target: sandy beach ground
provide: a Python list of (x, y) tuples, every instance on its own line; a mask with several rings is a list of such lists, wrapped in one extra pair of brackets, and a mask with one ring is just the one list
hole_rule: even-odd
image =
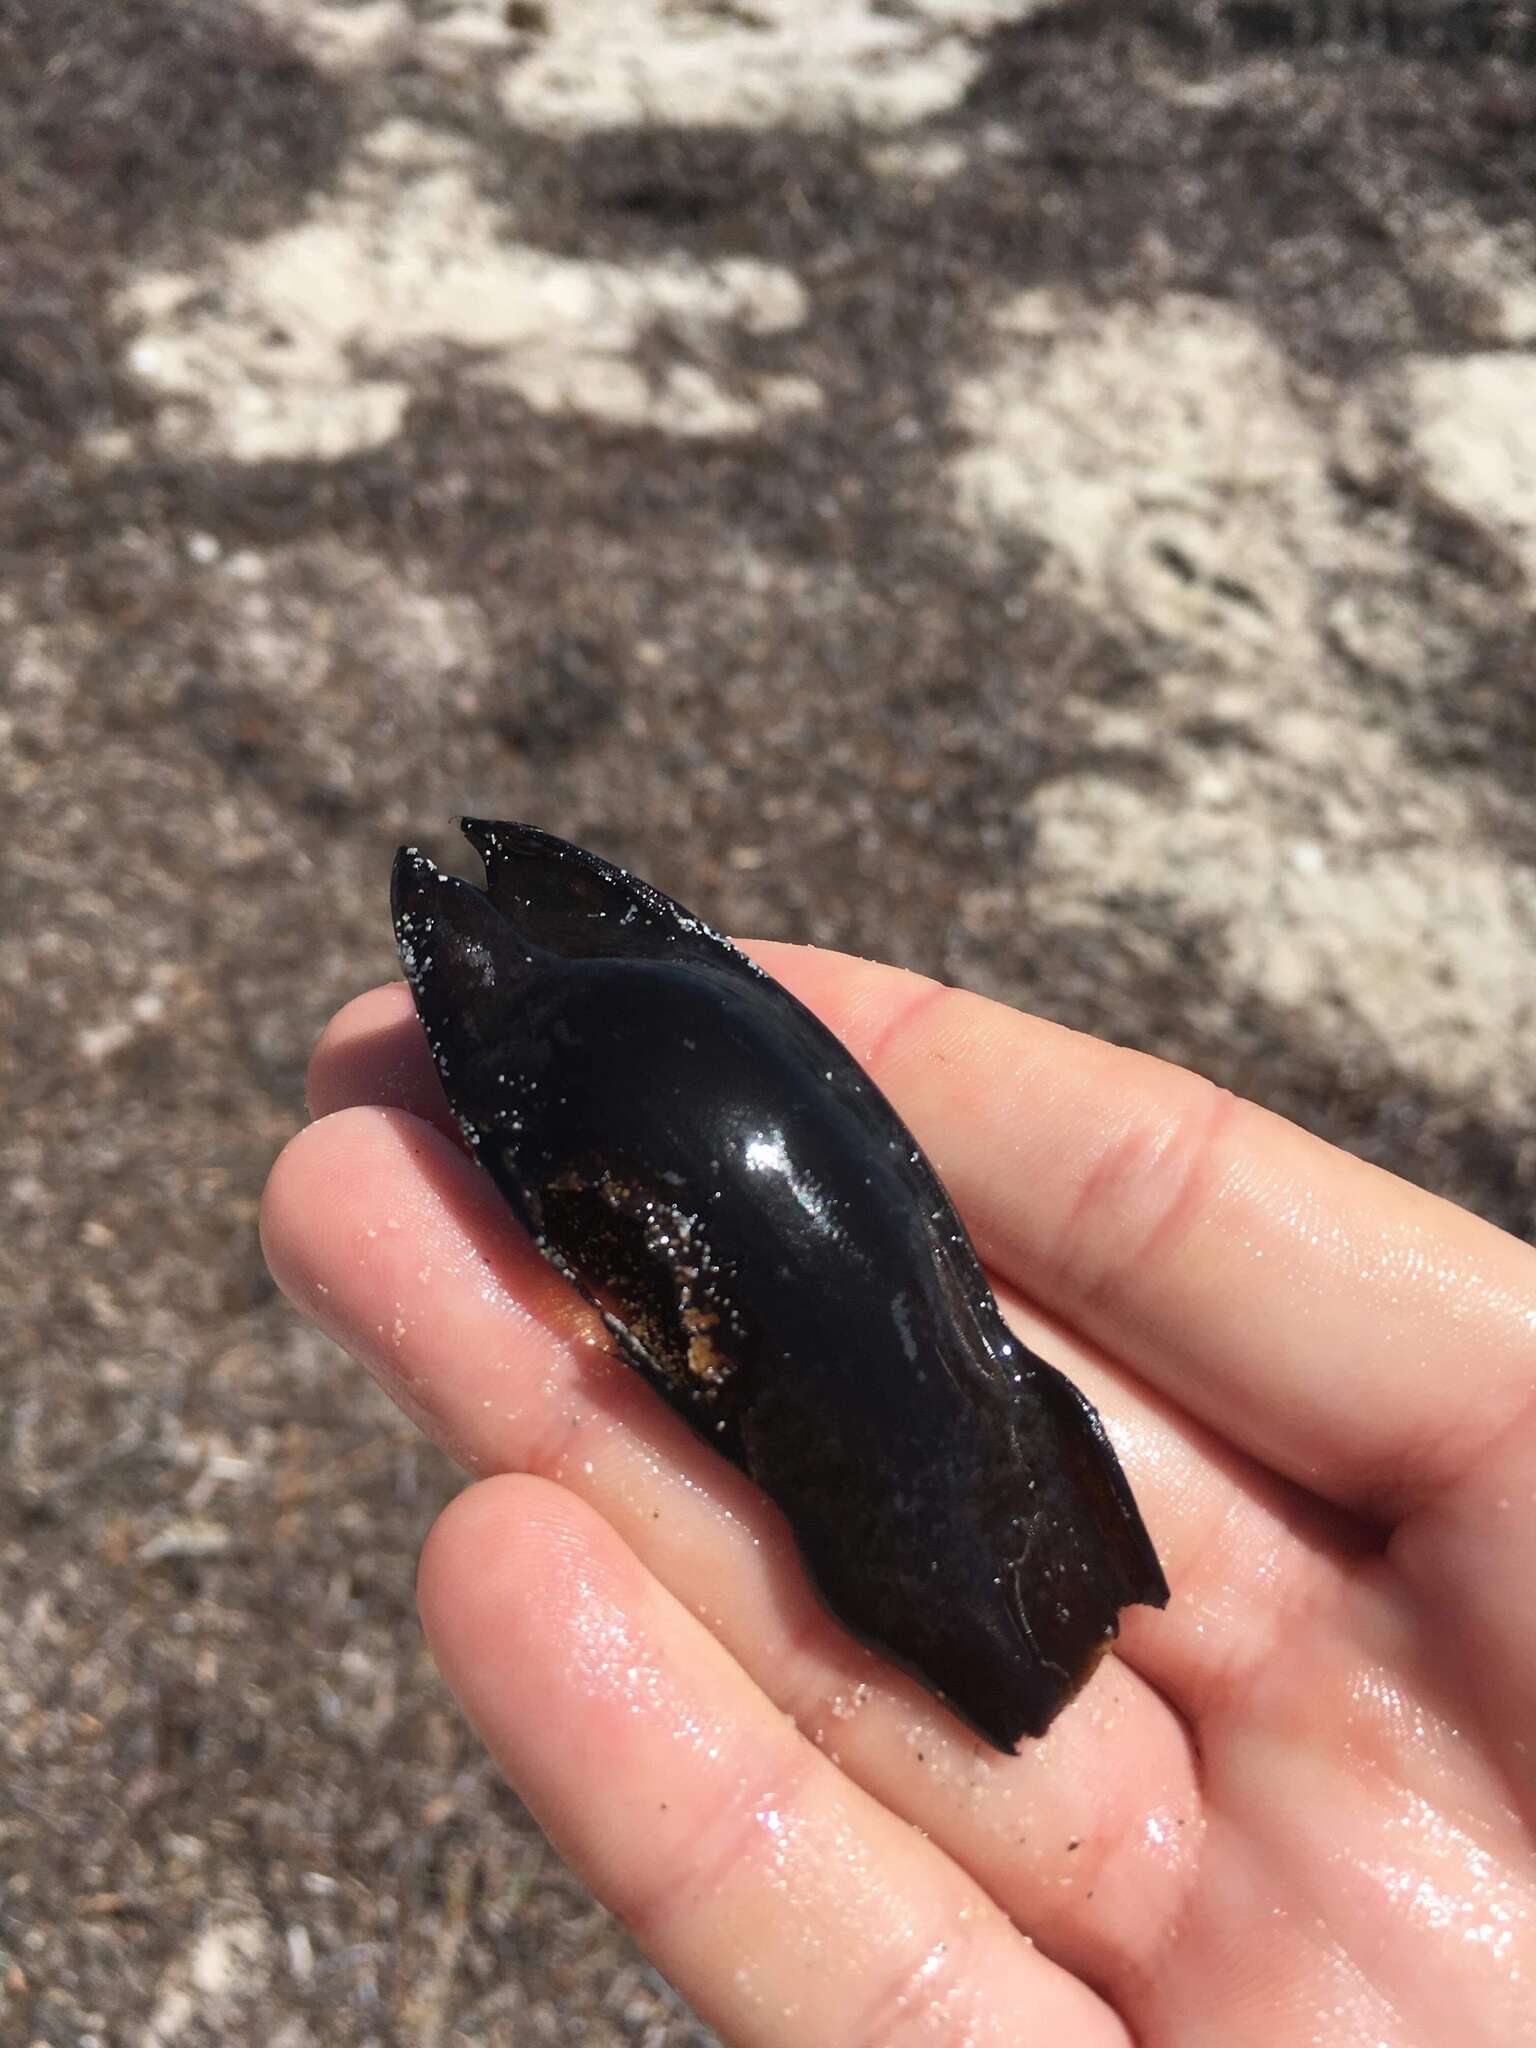
[(461, 1726), (420, 1645), (411, 1596), (416, 1547), (457, 1476), (270, 1288), (253, 1227), (264, 1169), (301, 1116), (305, 1055), (333, 1008), (394, 971), (385, 885), (397, 841), (449, 850), (459, 810), (527, 817), (633, 865), (734, 933), (794, 937), (890, 958), (1186, 1063), (1525, 1234), (1536, 1228), (1536, 228), (1536, 18), (1518, 5), (967, 0), (0, 0), (0, 1089), (0, 1744), (0, 2037), (66, 2048), (697, 2044), (709, 2039), (550, 1852)]

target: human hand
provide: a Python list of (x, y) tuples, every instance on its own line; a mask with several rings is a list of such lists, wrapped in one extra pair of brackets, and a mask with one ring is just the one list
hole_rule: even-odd
[(1044, 1740), (1004, 1759), (829, 1621), (808, 1589), (779, 1515), (606, 1351), (602, 1328), (526, 1240), (456, 1140), (406, 989), (374, 990), (332, 1021), (310, 1067), (311, 1124), (275, 1165), (262, 1210), (267, 1258), (284, 1292), (372, 1370), (411, 1416), (479, 1479), (441, 1515), (421, 1559), (420, 1610), (440, 1667), (499, 1763), (559, 1849), (732, 2048), (862, 2048), (1276, 2044), (1274, 2048), (1513, 2048), (1536, 2037), (1536, 1251), (1181, 1071), (892, 969), (805, 949), (762, 944), (751, 952), (843, 1036), (909, 1123), (958, 1203), (1015, 1329), (1099, 1405), (1173, 1586), (1168, 1612), (1127, 1609), (1118, 1646)]

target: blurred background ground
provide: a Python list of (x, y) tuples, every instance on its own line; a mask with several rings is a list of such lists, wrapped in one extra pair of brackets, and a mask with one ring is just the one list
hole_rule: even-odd
[(1536, 20), (1523, 4), (1071, 0), (509, 0), (0, 0), (0, 621), (5, 1379), (0, 1415), (0, 2037), (47, 2044), (684, 2043), (706, 2038), (548, 1852), (459, 1725), (419, 1646), (410, 1597), (416, 1545), (455, 1479), (345, 1361), (273, 1299), (253, 1233), (263, 1170), (301, 1116), (305, 1053), (334, 1006), (394, 971), (384, 898), (397, 840), (447, 847), (461, 808), (530, 818), (635, 866), (732, 931), (804, 938), (892, 958), (1193, 1065), (1521, 1232), (1536, 1220), (1529, 1077), (1535, 1040)]

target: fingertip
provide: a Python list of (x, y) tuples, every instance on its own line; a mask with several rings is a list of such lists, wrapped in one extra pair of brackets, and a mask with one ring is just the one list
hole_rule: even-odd
[(568, 1576), (572, 1559), (590, 1551), (603, 1534), (616, 1541), (601, 1519), (560, 1485), (528, 1474), (498, 1474), (468, 1486), (442, 1509), (424, 1541), (417, 1572), (417, 1604), (430, 1641), (445, 1666), (456, 1664), (460, 1650), (506, 1631), (508, 1625), (550, 1579)]
[(498, 1475), (473, 1483), (451, 1499), (434, 1520), (421, 1547), (416, 1574), (416, 1600), (421, 1623), (437, 1662), (445, 1669), (467, 1609), (479, 1610), (486, 1593), (485, 1560), (499, 1558), (517, 1507), (516, 1475)]
[(564, 1773), (574, 1757), (605, 1768), (642, 1737), (641, 1723), (657, 1713), (676, 1726), (686, 1688), (656, 1649), (658, 1587), (631, 1550), (603, 1518), (562, 1486), (526, 1473), (487, 1478), (469, 1487), (443, 1510), (423, 1546), (417, 1574), (418, 1610), (432, 1655), (463, 1710), (519, 1790), (550, 1774), (557, 1732)]
[(442, 1125), (448, 1114), (407, 985), (402, 981), (379, 986), (349, 1001), (325, 1026), (310, 1057), (306, 1078), (306, 1099), (310, 1117), (317, 1120), (342, 1109), (367, 1103), (406, 1109)]
[(303, 1307), (294, 1283), (293, 1251), (295, 1242), (294, 1219), (306, 1209), (316, 1170), (330, 1141), (330, 1134), (320, 1137), (321, 1125), (311, 1122), (288, 1139), (268, 1170), (258, 1205), (258, 1237), (264, 1259), (273, 1280), (288, 1299)]
[(317, 1293), (317, 1272), (325, 1266), (339, 1230), (354, 1213), (356, 1190), (378, 1183), (403, 1148), (419, 1158), (442, 1141), (442, 1133), (426, 1129), (421, 1118), (386, 1106), (366, 1103), (335, 1109), (302, 1128), (286, 1142), (269, 1170), (258, 1208), (258, 1237), (271, 1275), (287, 1298), (316, 1321), (326, 1322)]

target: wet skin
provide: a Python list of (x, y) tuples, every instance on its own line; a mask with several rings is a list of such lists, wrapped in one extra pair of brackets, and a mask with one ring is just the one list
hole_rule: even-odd
[(790, 947), (752, 949), (871, 1069), (953, 1194), (1015, 1333), (1068, 1373), (1103, 1414), (1173, 1588), (1167, 1613), (1128, 1609), (1117, 1646), (1044, 1739), (1006, 1760), (824, 1615), (778, 1512), (609, 1355), (608, 1334), (533, 1250), (456, 1136), (405, 988), (359, 997), (326, 1030), (311, 1067), (312, 1123), (273, 1169), (262, 1220), (269, 1261), (288, 1295), (352, 1351), (477, 1480), (442, 1516), (421, 1562), (422, 1617), (444, 1672), (495, 1755), (559, 1847), (731, 2044), (1122, 2044), (1488, 2044), (1536, 2042), (1536, 1646), (1527, 1593), (1536, 1576), (1536, 1252), (1180, 1071), (884, 967)]

